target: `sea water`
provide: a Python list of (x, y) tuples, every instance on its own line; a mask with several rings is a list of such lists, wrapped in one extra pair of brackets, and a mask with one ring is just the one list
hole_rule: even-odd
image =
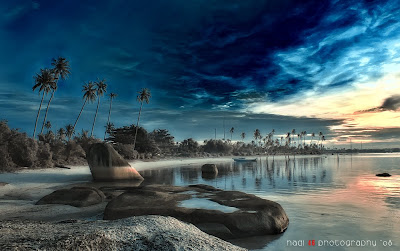
[[(217, 177), (202, 177), (201, 165), (179, 166), (162, 169), (142, 171), (146, 183), (168, 184), (182, 186), (193, 184), (205, 184), (226, 190), (235, 190), (247, 192), (280, 203), (288, 215), (290, 222), (288, 229), (281, 235), (263, 236), (234, 240), (233, 243), (254, 250), (307, 250), (311, 249), (322, 250), (400, 250), (400, 154), (355, 154), (346, 155), (290, 156), (289, 160), (283, 156), (269, 157), (259, 157), (257, 162), (237, 163), (232, 160), (217, 165), (219, 171)], [(392, 177), (377, 177), (376, 173), (389, 172)]]

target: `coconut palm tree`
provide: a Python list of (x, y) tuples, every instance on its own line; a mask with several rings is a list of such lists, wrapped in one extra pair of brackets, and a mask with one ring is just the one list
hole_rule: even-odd
[(135, 133), (134, 141), (133, 145), (133, 149), (135, 149), (136, 140), (137, 136), (138, 129), (140, 118), (141, 113), (143, 104), (143, 102), (149, 103), (149, 100), (151, 96), (150, 90), (146, 88), (142, 88), (142, 89), (139, 93), (138, 91), (137, 101), (141, 103), (139, 112), (138, 117)]
[(75, 132), (76, 125), (86, 104), (88, 101), (92, 103), (96, 98), (96, 90), (94, 87), (94, 83), (90, 81), (87, 84), (83, 85), (82, 93), (83, 91), (84, 93), (83, 97), (84, 101), (84, 102), (79, 114), (74, 124), (73, 128), (73, 132)]
[(231, 142), (232, 140), (232, 136), (234, 132), (234, 128), (233, 126), (230, 130), (231, 136)]
[(244, 140), (246, 135), (243, 131), (241, 134), (241, 138), (243, 142)]
[(54, 77), (52, 71), (49, 69), (40, 69), (41, 72), (34, 77), (35, 81), (35, 85), (33, 86), (32, 90), (35, 91), (35, 89), (39, 88), (39, 93), (42, 92), (42, 97), (38, 111), (36, 119), (35, 124), (33, 135), (33, 138), (35, 138), (37, 124), (39, 117), (44, 97), (46, 95), (51, 91), (51, 85), (52, 87), (55, 83)]
[(305, 147), (306, 143), (305, 144), (306, 140), (307, 132), (305, 131), (302, 132), (303, 136), (303, 149)]
[(65, 139), (66, 133), (65, 129), (64, 128), (60, 128), (57, 132), (57, 138), (62, 141)]
[(111, 93), (109, 94), (110, 100), (110, 104), (108, 118), (106, 126), (106, 130), (104, 136), (104, 141), (106, 138), (107, 130), (107, 126), (108, 126), (110, 122), (110, 118), (112, 105), (112, 101), (116, 96), (117, 98), (117, 94), (113, 93)]
[(57, 58), (59, 59), (52, 59), (52, 61), (51, 65), (53, 66), (52, 73), (54, 74), (54, 78), (55, 80), (53, 85), (51, 85), (52, 93), (47, 105), (46, 111), (41, 130), (41, 133), (43, 133), (44, 123), (45, 125), (50, 104), (54, 96), (54, 94), (57, 89), (57, 84), (60, 77), (64, 80), (67, 78), (70, 73), (70, 70), (69, 61), (62, 57)]
[(260, 141), (262, 137), (259, 129), (257, 129), (254, 131), (254, 135), (253, 135), (255, 139), (256, 143), (257, 141), (258, 139), (259, 141), (259, 145), (261, 141)]
[(312, 131), (311, 138), (310, 147), (312, 144), (314, 136), (315, 138), (315, 133), (313, 132)]
[(68, 124), (65, 128), (65, 132), (66, 136), (68, 139), (69, 142), (71, 138), (74, 134), (74, 127), (70, 124)]
[(93, 132), (96, 120), (99, 107), (100, 101), (100, 97), (103, 96), (106, 91), (107, 85), (105, 80), (99, 80), (99, 78), (97, 82), (95, 82), (96, 88), (96, 92), (98, 101), (96, 111), (94, 118), (93, 124), (92, 126), (90, 138), (91, 137), (93, 136)]
[(321, 141), (323, 134), (322, 132), (321, 133), (320, 131), (318, 136), (319, 136), (317, 144), (318, 147), (320, 141)]
[(323, 146), (323, 141), (325, 141), (325, 137), (326, 136), (322, 135), (321, 140), (321, 144), (319, 145), (321, 145), (320, 149), (322, 150)]
[(48, 131), (52, 126), (50, 121), (47, 121), (45, 125), (45, 126), (47, 130)]
[(292, 143), (295, 144), (295, 138), (296, 130), (294, 129), (293, 128), (291, 134), (292, 132)]

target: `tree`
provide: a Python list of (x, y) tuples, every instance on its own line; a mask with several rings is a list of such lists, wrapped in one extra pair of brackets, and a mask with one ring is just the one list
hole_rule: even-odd
[(293, 128), (291, 134), (292, 132), (292, 139), (293, 145), (295, 142), (295, 137), (294, 139), (296, 132), (295, 128), (294, 130)]
[(243, 131), (241, 134), (241, 138), (243, 142), (244, 140), (246, 135)]
[(46, 129), (49, 130), (52, 126), (50, 121), (47, 121), (45, 125)]
[(233, 126), (230, 130), (231, 135), (231, 139), (232, 141), (232, 136), (234, 132), (234, 128)]
[(36, 131), (38, 119), (40, 114), (41, 108), (45, 94), (47, 95), (51, 90), (51, 86), (55, 83), (54, 77), (52, 71), (49, 69), (40, 69), (41, 72), (34, 77), (35, 81), (35, 85), (33, 86), (32, 90), (35, 91), (35, 89), (39, 88), (39, 93), (42, 92), (42, 97), (38, 111), (36, 119), (35, 124), (33, 135), (33, 138), (35, 138)]
[(110, 132), (108, 131), (107, 130), (108, 126), (110, 122), (110, 118), (112, 105), (112, 101), (116, 96), (117, 98), (117, 94), (113, 93), (111, 93), (109, 94), (110, 100), (110, 104), (108, 118), (106, 126), (106, 130), (104, 135), (104, 139), (105, 141), (107, 132)]
[(44, 123), (45, 125), (50, 104), (54, 96), (54, 94), (58, 87), (57, 84), (60, 77), (64, 80), (67, 78), (70, 73), (70, 68), (69, 63), (65, 58), (61, 57), (57, 58), (59, 59), (52, 59), (52, 63), (50, 64), (54, 67), (51, 70), (54, 75), (54, 83), (51, 85), (52, 93), (47, 105), (46, 111), (41, 130), (41, 133), (43, 133)]
[(79, 114), (75, 122), (73, 127), (73, 131), (75, 131), (76, 125), (86, 104), (87, 102), (88, 101), (92, 103), (96, 98), (96, 90), (94, 87), (94, 86), (93, 82), (89, 81), (87, 84), (83, 85), (82, 93), (83, 91), (84, 93), (83, 97), (84, 101), (84, 102)]
[(95, 81), (97, 97), (98, 101), (96, 111), (94, 118), (93, 124), (92, 126), (90, 138), (91, 137), (93, 136), (93, 132), (96, 120), (99, 107), (100, 102), (100, 98), (106, 91), (107, 85), (104, 79), (102, 80), (98, 80), (96, 83)]
[(133, 144), (133, 149), (135, 149), (136, 142), (137, 132), (139, 125), (140, 117), (142, 109), (143, 103), (144, 102), (149, 103), (149, 100), (151, 96), (150, 90), (146, 88), (142, 88), (142, 89), (139, 93), (138, 91), (137, 101), (141, 103), (139, 112), (138, 117), (136, 128), (135, 136)]
[(57, 132), (57, 139), (61, 141), (63, 141), (65, 139), (66, 133), (65, 129), (64, 128), (60, 128)]
[(315, 133), (313, 131), (311, 135), (311, 140), (310, 145), (312, 145), (313, 139), (315, 137)]
[(260, 144), (260, 140), (262, 137), (259, 129), (257, 129), (254, 131), (254, 135), (255, 141), (259, 140), (259, 144)]
[(69, 142), (70, 140), (74, 134), (74, 127), (70, 124), (68, 124), (65, 128), (66, 136), (68, 139)]

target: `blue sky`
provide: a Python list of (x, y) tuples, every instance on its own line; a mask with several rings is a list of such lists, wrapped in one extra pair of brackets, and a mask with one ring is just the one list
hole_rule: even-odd
[[(75, 121), (82, 103), (82, 85), (99, 77), (107, 80), (108, 92), (115, 92), (119, 96), (114, 100), (111, 121), (117, 126), (129, 125), (136, 122), (139, 106), (136, 100), (137, 91), (144, 87), (149, 88), (152, 94), (150, 104), (145, 104), (141, 120), (147, 130), (166, 128), (179, 140), (190, 137), (200, 141), (214, 137), (215, 127), (219, 138), (223, 137), (223, 120), (228, 131), (231, 126), (235, 128), (234, 139), (238, 140), (241, 131), (250, 136), (257, 127), (264, 135), (274, 129), (277, 135), (282, 135), (294, 128), (299, 132), (305, 130), (309, 133), (322, 131), (326, 136), (328, 146), (348, 146), (350, 137), (355, 142), (363, 142), (366, 147), (386, 147), (399, 146), (400, 121), (397, 109), (400, 105), (399, 69), (400, 27), (400, 4), (396, 1), (293, 1), (288, 0), (272, 1), (255, 0), (251, 1), (200, 0), (108, 1), (38, 1), (17, 0), (0, 2), (0, 62), (0, 119), (8, 119), (10, 126), (32, 134), (40, 96), (32, 92), (33, 76), (43, 68), (50, 67), (51, 59), (62, 55), (70, 61), (72, 75), (65, 81), (60, 82), (49, 112), (48, 118), (55, 130)], [(108, 98), (103, 96), (95, 131), (96, 136), (102, 137), (108, 113)], [(90, 130), (96, 104), (88, 104), (77, 126), (77, 131), (84, 129)]]

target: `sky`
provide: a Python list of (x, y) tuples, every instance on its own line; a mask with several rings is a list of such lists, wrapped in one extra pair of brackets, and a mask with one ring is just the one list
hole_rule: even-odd
[[(350, 148), (350, 138), (355, 148), (362, 143), (364, 148), (400, 147), (400, 53), (400, 1), (347, 0), (307, 1), (283, 0), (207, 0), (164, 0), (142, 1), (75, 0), (43, 1), (14, 0), (0, 2), (0, 119), (7, 120), (10, 127), (32, 134), (41, 96), (32, 90), (35, 75), (42, 69), (51, 67), (51, 59), (61, 56), (70, 61), (71, 75), (64, 81), (60, 81), (47, 115), (53, 130), (75, 122), (83, 102), (82, 84), (104, 78), (108, 85), (106, 94), (112, 92), (118, 95), (113, 102), (111, 121), (117, 127), (136, 123), (140, 105), (136, 99), (138, 91), (147, 87), (151, 92), (150, 104), (144, 104), (140, 123), (146, 130), (167, 129), (178, 142), (189, 137), (199, 141), (216, 137), (223, 138), (231, 138), (229, 128), (235, 128), (232, 140), (239, 140), (242, 132), (246, 133), (245, 141), (251, 141), (254, 130), (259, 129), (264, 136), (275, 128), (275, 137), (280, 137), (293, 130), (325, 134), (327, 147)], [(103, 137), (109, 109), (109, 97), (103, 96), (100, 100), (99, 114), (96, 121), (95, 136)], [(91, 129), (97, 102), (86, 105), (76, 128), (77, 132)], [(39, 121), (43, 120), (43, 111)], [(45, 98), (45, 105), (50, 95)]]

